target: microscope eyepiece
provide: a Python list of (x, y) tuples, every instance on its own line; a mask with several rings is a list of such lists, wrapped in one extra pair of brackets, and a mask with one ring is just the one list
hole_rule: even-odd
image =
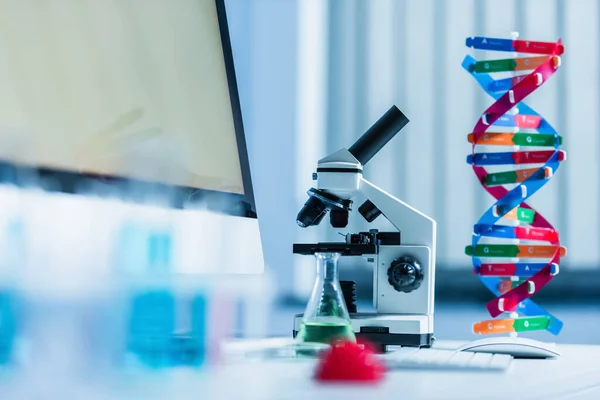
[(363, 166), (374, 156), (409, 122), (408, 118), (394, 105), (361, 136), (348, 150)]
[[(352, 203), (351, 199), (344, 199), (335, 194), (335, 190), (328, 190), (311, 188), (308, 192), (309, 197), (298, 214), (296, 220), (298, 225), (303, 228), (319, 224), (330, 210), (330, 224), (336, 228), (343, 228), (347, 226)], [(395, 106), (393, 106), (366, 131), (347, 151), (353, 155), (363, 166), (401, 130), (410, 120)], [(368, 200), (359, 210), (364, 217), (371, 223), (381, 212)], [(352, 169), (348, 171), (337, 165), (330, 172), (360, 172), (360, 169)], [(356, 164), (353, 159), (351, 164)]]

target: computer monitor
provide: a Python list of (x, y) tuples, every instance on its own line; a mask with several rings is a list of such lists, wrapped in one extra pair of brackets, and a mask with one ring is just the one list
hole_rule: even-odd
[[(213, 209), (220, 215), (235, 218), (226, 223), (234, 231), (241, 222), (247, 235), (256, 235), (249, 241), (260, 244), (256, 211), (229, 34), (224, 0), (140, 0), (94, 1), (64, 0), (42, 1), (5, 0), (0, 3), (0, 177), (4, 180), (17, 180), (12, 172), (33, 171), (41, 185), (64, 192), (77, 193), (91, 181), (97, 187), (127, 188), (131, 199), (144, 198), (146, 192), (169, 192), (169, 207)], [(252, 271), (263, 270), (260, 262)]]
[(78, 1), (69, 0), (37, 1), (7, 0), (0, 4), (0, 115), (0, 159), (9, 165), (37, 169), (43, 179), (50, 179), (61, 191), (76, 191), (85, 179), (113, 183), (135, 180), (138, 191), (163, 185), (171, 189), (174, 204), (205, 203), (226, 213), (254, 217), (255, 207), (231, 48), (223, 0), (156, 0)]

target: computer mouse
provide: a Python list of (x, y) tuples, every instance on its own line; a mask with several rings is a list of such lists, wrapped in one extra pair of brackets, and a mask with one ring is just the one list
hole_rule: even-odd
[(476, 340), (468, 343), (458, 348), (457, 351), (476, 352), (486, 353), (505, 354), (511, 355), (516, 358), (551, 358), (561, 356), (554, 343), (548, 343), (521, 337), (508, 337), (492, 337)]

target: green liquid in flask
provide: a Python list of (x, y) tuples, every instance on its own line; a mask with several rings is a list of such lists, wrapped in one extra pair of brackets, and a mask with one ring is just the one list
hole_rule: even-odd
[(312, 342), (330, 344), (334, 341), (339, 340), (347, 340), (354, 341), (356, 340), (354, 332), (350, 323), (324, 323), (310, 322), (308, 323), (303, 323), (298, 334), (298, 339), (304, 342)]

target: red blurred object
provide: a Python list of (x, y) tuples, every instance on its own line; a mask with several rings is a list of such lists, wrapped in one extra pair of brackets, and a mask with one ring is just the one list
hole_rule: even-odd
[(333, 344), (330, 350), (322, 357), (317, 369), (315, 378), (320, 381), (338, 382), (342, 381), (349, 382), (367, 382), (374, 383), (379, 381), (384, 378), (385, 367), (378, 359), (374, 357), (374, 352), (371, 346), (367, 342), (356, 343), (348, 341), (340, 341)]

